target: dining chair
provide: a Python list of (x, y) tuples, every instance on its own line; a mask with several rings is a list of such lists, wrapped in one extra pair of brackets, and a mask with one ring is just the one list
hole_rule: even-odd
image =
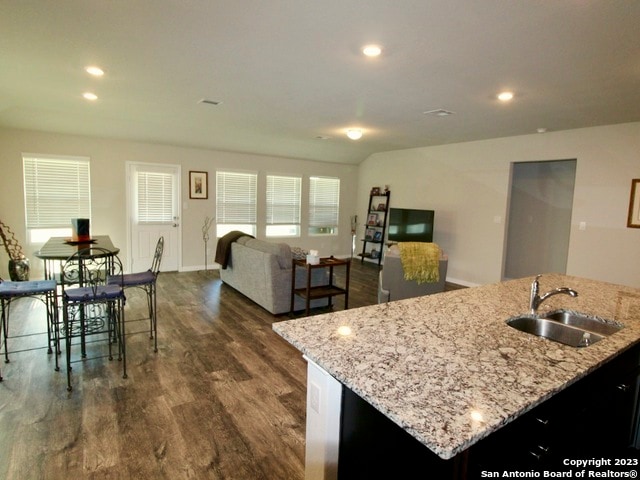
[[(0, 324), (0, 336), (3, 339), (1, 344), (4, 349), (5, 363), (10, 363), (7, 340), (9, 336), (9, 327), (11, 304), (15, 301), (22, 298), (33, 298), (39, 300), (45, 305), (47, 320), (47, 345), (48, 353), (53, 353), (52, 344), (55, 350), (55, 371), (59, 370), (57, 354), (60, 352), (58, 337), (58, 310), (56, 282), (54, 280), (22, 281), (5, 281), (0, 277), (0, 307), (1, 311)], [(4, 380), (0, 372), (0, 381)], [(16, 335), (17, 338), (25, 335)]]
[[(164, 247), (164, 237), (161, 236), (156, 243), (155, 251), (151, 266), (147, 271), (135, 273), (125, 274), (122, 277), (122, 284), (125, 290), (128, 288), (140, 288), (145, 292), (147, 301), (148, 311), (148, 316), (150, 324), (150, 339), (154, 339), (154, 351), (158, 352), (157, 343), (157, 307), (156, 294), (157, 290), (156, 285), (162, 259)], [(108, 283), (117, 283), (120, 281), (118, 277), (108, 278)]]
[[(96, 247), (89, 247), (80, 250), (72, 255), (64, 262), (60, 276), (62, 289), (63, 314), (62, 333), (65, 339), (67, 370), (67, 390), (71, 391), (71, 352), (74, 338), (80, 338), (81, 353), (82, 359), (87, 356), (87, 336), (101, 334), (103, 339), (106, 333), (108, 344), (108, 359), (113, 360), (112, 345), (118, 343), (118, 359), (123, 363), (123, 378), (127, 379), (126, 352), (124, 329), (124, 308), (126, 299), (123, 286), (123, 273), (122, 264), (118, 256), (108, 249)], [(106, 279), (112, 279), (109, 284)]]

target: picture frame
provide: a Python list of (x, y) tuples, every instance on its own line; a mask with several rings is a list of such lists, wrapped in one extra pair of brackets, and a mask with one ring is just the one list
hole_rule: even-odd
[(372, 196), (376, 196), (380, 195), (380, 187), (372, 187), (370, 195)]
[(385, 211), (386, 209), (386, 204), (384, 203), (379, 203), (377, 207), (377, 210), (380, 211)]
[(376, 231), (374, 234), (373, 240), (378, 242), (382, 240), (382, 232), (380, 231)]
[(365, 240), (370, 241), (372, 241), (376, 232), (375, 230), (371, 228), (367, 228), (365, 231)]
[(377, 225), (378, 219), (378, 214), (376, 213), (370, 213), (368, 216), (367, 225)]
[(189, 199), (208, 199), (208, 172), (198, 171), (189, 171)]
[(631, 189), (630, 194), (629, 209), (628, 214), (627, 227), (632, 228), (640, 228), (640, 178), (636, 179), (632, 179)]

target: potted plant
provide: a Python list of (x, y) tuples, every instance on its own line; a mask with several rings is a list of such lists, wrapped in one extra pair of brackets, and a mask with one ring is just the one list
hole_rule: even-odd
[(9, 264), (8, 268), (11, 281), (28, 281), (30, 268), (29, 261), (23, 253), (22, 247), (17, 240), (14, 233), (4, 222), (0, 221), (0, 236), (2, 239), (5, 250), (9, 257)]

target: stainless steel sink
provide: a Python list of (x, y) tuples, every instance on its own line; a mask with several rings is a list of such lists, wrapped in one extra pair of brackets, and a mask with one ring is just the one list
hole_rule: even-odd
[(620, 324), (570, 310), (557, 310), (544, 315), (544, 318), (556, 321), (563, 324), (573, 326), (587, 331), (605, 336), (611, 335), (624, 327)]
[(615, 323), (569, 310), (558, 310), (542, 316), (530, 315), (530, 314), (518, 316), (507, 320), (508, 325), (520, 331), (542, 337), (574, 347), (586, 347), (620, 330), (623, 326)]

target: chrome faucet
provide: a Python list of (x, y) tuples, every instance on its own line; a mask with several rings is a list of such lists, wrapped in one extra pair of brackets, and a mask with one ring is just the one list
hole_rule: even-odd
[(578, 293), (574, 290), (570, 288), (566, 287), (560, 287), (547, 292), (541, 296), (539, 294), (539, 283), (538, 279), (543, 275), (537, 275), (532, 283), (531, 287), (530, 298), (530, 313), (534, 315), (537, 314), (537, 311), (541, 304), (548, 298), (554, 295), (559, 294), (566, 294), (572, 297), (577, 297)]

